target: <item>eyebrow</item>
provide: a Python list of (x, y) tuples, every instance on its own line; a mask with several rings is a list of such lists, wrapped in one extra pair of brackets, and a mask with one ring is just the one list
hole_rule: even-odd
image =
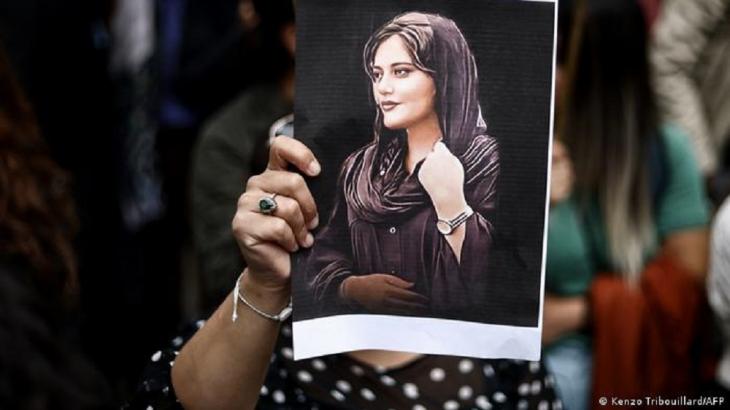
[[(413, 63), (407, 62), (396, 62), (389, 65), (392, 67), (402, 65), (407, 65), (412, 67), (416, 67), (415, 66)], [(381, 67), (373, 64), (371, 67), (374, 69), (382, 69)]]

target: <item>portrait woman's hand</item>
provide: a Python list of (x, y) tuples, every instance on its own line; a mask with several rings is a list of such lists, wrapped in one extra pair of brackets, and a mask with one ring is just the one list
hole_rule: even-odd
[[(232, 227), (235, 237), (248, 266), (249, 280), (266, 290), (289, 293), (291, 261), (289, 253), (297, 251), (301, 247), (311, 247), (314, 240), (309, 230), (317, 226), (319, 220), (316, 205), (302, 175), (288, 170), (290, 164), (308, 176), (317, 176), (320, 171), (320, 166), (311, 151), (300, 142), (288, 137), (282, 136), (275, 139), (271, 147), (268, 167), (266, 171), (249, 179), (245, 191), (239, 199), (236, 213), (232, 222)], [(277, 206), (272, 215), (264, 215), (259, 208), (259, 200), (274, 195)]]
[(446, 146), (443, 142), (437, 142), (432, 152), (427, 156), (422, 164), (418, 174), (419, 181), (428, 194), (439, 217), (445, 219), (451, 219), (463, 211), (467, 205), (464, 193), (464, 168), (460, 161)]
[(341, 297), (346, 300), (356, 302), (373, 313), (396, 314), (407, 314), (424, 313), (428, 308), (428, 298), (410, 290), (415, 285), (394, 275), (377, 273), (367, 275), (351, 276), (344, 280), (340, 288)]

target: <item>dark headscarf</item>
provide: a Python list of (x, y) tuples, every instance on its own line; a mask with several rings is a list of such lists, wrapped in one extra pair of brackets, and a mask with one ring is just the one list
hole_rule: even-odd
[[(419, 13), (406, 13), (396, 17), (377, 30), (366, 44), (364, 56), (366, 69), (369, 73), (374, 53), (383, 41), (393, 35), (401, 36), (411, 52), (415, 65), (433, 78), (436, 88), (436, 108), (444, 142), (451, 152), (459, 158), (465, 170), (465, 191), (475, 198), (466, 198), (477, 213), (493, 206), (493, 198), (478, 197), (480, 190), (476, 185), (487, 175), (493, 172), (498, 163), (488, 163), (495, 157), (484, 151), (497, 150), (495, 139), (486, 136), (486, 125), (482, 117), (478, 97), (478, 79), (475, 60), (462, 33), (453, 21), (438, 15)], [(378, 108), (374, 128), (374, 141), (348, 158), (343, 169), (343, 183), (348, 204), (358, 217), (373, 223), (378, 223), (399, 214), (404, 214), (422, 205), (430, 204), (430, 199), (416, 178), (421, 164), (417, 165), (412, 175), (408, 175), (403, 166), (407, 148), (405, 130), (388, 130), (383, 124), (382, 114)]]

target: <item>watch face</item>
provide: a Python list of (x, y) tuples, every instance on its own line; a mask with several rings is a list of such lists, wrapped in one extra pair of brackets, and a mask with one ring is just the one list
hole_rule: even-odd
[(445, 235), (449, 235), (452, 231), (453, 230), (451, 226), (445, 221), (438, 220), (436, 225), (437, 229), (441, 234)]

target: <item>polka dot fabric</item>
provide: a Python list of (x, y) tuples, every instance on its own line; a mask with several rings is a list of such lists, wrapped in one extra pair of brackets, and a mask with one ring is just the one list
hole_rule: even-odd
[[(373, 368), (346, 355), (334, 355), (296, 362), (292, 360), (291, 324), (284, 324), (265, 382), (261, 389), (257, 409), (268, 410), (305, 409), (409, 410), (506, 409), (561, 409), (562, 405), (556, 397), (551, 376), (547, 375), (541, 363), (506, 360), (487, 360), (439, 356), (424, 356), (403, 366), (389, 370)], [(180, 347), (202, 323), (198, 322), (185, 336), (174, 339), (172, 348), (152, 354), (136, 396), (127, 408), (175, 409), (182, 408), (176, 399), (170, 381), (170, 369)]]

